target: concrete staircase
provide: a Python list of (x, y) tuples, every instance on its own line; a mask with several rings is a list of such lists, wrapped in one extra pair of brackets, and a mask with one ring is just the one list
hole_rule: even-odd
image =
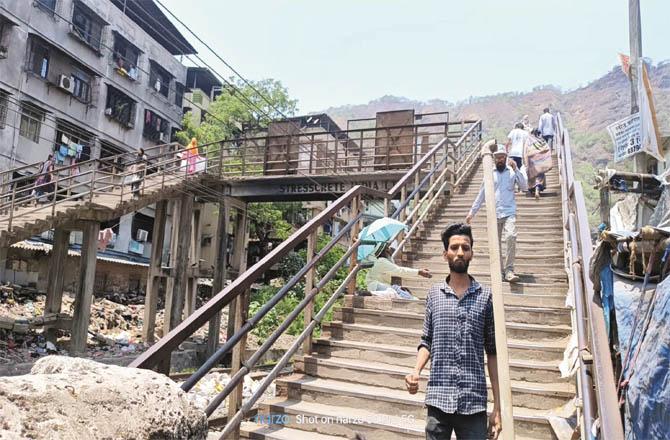
[[(14, 207), (11, 231), (9, 229), (9, 212), (0, 213), (0, 247), (5, 247), (22, 240), (28, 239), (45, 231), (80, 220), (108, 221), (138, 210), (162, 200), (175, 197), (184, 193), (197, 192), (202, 186), (201, 181), (209, 176), (193, 175), (186, 179), (182, 176), (167, 171), (149, 175), (144, 180), (145, 188), (139, 198), (133, 198), (130, 185), (126, 184), (122, 190), (120, 186), (109, 188), (110, 184), (104, 180), (96, 183), (97, 187), (109, 187), (103, 191), (97, 190), (91, 199), (87, 186), (80, 197), (65, 201), (60, 199), (53, 207), (51, 203), (35, 206), (27, 204)], [(82, 184), (73, 184), (79, 192), (84, 188)], [(60, 188), (59, 198), (63, 196), (67, 188)], [(73, 196), (77, 193), (73, 190)]]
[[(281, 397), (261, 405), (260, 414), (273, 414), (280, 423), (263, 426), (251, 423), (242, 424), (243, 437), (258, 439), (330, 439), (353, 438), (357, 432), (369, 440), (425, 438), (425, 419), (424, 394), (429, 371), (424, 371), (419, 394), (411, 395), (405, 391), (404, 378), (413, 368), (422, 327), (426, 293), (429, 286), (445, 277), (449, 269), (442, 258), (441, 232), (448, 223), (463, 220), (482, 183), (482, 173), (479, 165), (473, 175), (432, 218), (404, 258), (404, 264), (419, 268), (428, 266), (434, 274), (433, 280), (404, 281), (421, 300), (415, 301), (382, 299), (370, 297), (347, 297), (344, 305), (336, 310), (334, 322), (324, 325), (325, 337), (315, 341), (313, 353), (296, 358), (295, 375), (276, 381)], [(539, 201), (518, 193), (518, 232), (516, 270), (522, 280), (515, 284), (503, 283), (514, 408), (514, 415), (517, 438), (549, 439), (556, 438), (546, 417), (550, 411), (570, 401), (576, 395), (573, 384), (561, 378), (558, 366), (571, 331), (569, 310), (563, 306), (568, 287), (563, 258), (560, 199), (557, 169), (548, 174), (548, 189)], [(482, 283), (490, 283), (490, 275), (484, 209), (473, 222), (475, 257), (469, 271)]]

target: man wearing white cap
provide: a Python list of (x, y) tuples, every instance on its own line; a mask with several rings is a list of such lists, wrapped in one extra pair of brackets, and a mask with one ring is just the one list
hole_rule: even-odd
[[(516, 217), (515, 184), (517, 184), (522, 192), (526, 192), (528, 188), (526, 177), (520, 172), (516, 163), (512, 160), (508, 160), (506, 149), (504, 145), (498, 144), (496, 150), (493, 154), (495, 163), (494, 178), (497, 223), (498, 227), (498, 235), (501, 241), (501, 250), (502, 270), (505, 281), (516, 282), (520, 279), (514, 272), (514, 263), (516, 247)], [(465, 220), (468, 225), (484, 203), (484, 184), (481, 188)], [(506, 250), (502, 253), (503, 242)]]

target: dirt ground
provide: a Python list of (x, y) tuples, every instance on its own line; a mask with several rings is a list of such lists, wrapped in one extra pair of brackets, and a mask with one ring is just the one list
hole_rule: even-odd
[[(105, 298), (94, 298), (91, 309), (91, 315), (87, 345), (87, 357), (93, 359), (104, 357), (123, 356), (144, 351), (148, 346), (142, 339), (144, 304), (121, 304)], [(40, 329), (31, 330), (24, 334), (19, 334), (8, 330), (0, 329), (0, 364), (31, 362), (49, 354), (68, 355), (69, 336), (68, 332), (61, 332), (55, 348), (47, 344)], [(28, 319), (41, 316), (44, 310), (46, 296), (38, 291), (0, 297), (0, 317), (15, 319)], [(64, 292), (62, 313), (72, 314), (74, 298), (69, 292)], [(157, 310), (155, 339), (162, 337), (163, 331), (164, 310)], [(274, 348), (288, 349), (296, 337), (284, 334), (280, 337)], [(221, 320), (220, 343), (226, 342), (228, 310), (224, 309)], [(257, 349), (265, 341), (250, 333), (247, 339), (247, 349)], [(208, 326), (204, 325), (190, 339), (195, 342), (206, 342)]]

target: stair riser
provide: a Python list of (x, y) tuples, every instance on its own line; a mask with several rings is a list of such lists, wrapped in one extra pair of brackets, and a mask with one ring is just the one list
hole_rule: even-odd
[[(287, 391), (288, 397), (293, 400), (301, 400), (309, 402), (320, 403), (326, 401), (334, 405), (351, 407), (356, 408), (374, 408), (378, 413), (392, 415), (398, 415), (412, 417), (416, 420), (426, 419), (427, 411), (423, 402), (412, 403), (406, 402), (397, 402), (372, 398), (368, 398), (361, 396), (344, 396), (333, 393), (325, 392), (317, 390), (305, 389), (298, 384), (290, 384)], [(521, 436), (548, 439), (554, 438), (552, 429), (548, 422), (541, 420), (534, 421), (526, 420), (521, 420), (516, 418), (514, 423), (515, 425), (515, 434)]]
[[(528, 274), (532, 273), (535, 277), (544, 276), (552, 276), (559, 277), (563, 276), (564, 272), (556, 267), (562, 266), (563, 261), (562, 258), (555, 265), (548, 265), (544, 260), (540, 264), (526, 263), (515, 259), (514, 270), (520, 274)], [(448, 273), (448, 264), (444, 261), (415, 261), (408, 262), (403, 261), (402, 265), (410, 267), (423, 268), (427, 268), (436, 273)], [(486, 271), (490, 271), (490, 266), (487, 259), (474, 257), (476, 258), (470, 264), (469, 270), (474, 273), (480, 273)]]
[[(327, 379), (339, 380), (376, 386), (382, 386), (395, 389), (405, 390), (404, 374), (385, 372), (367, 371), (355, 368), (319, 364), (309, 360), (306, 362), (296, 361), (294, 368), (296, 372)], [(565, 404), (572, 396), (564, 396), (530, 392), (522, 389), (512, 389), (514, 405), (534, 409), (550, 409)], [(427, 379), (422, 377), (420, 381), (419, 390), (425, 394)], [(492, 395), (489, 390), (488, 400), (492, 402)]]
[[(401, 311), (419, 313), (424, 313), (425, 309), (425, 300), (413, 301), (407, 301), (384, 299), (379, 299), (371, 297), (348, 296), (345, 297), (345, 306), (373, 310), (382, 310)], [(554, 297), (547, 296), (503, 294), (505, 305), (513, 306), (534, 307), (550, 307), (563, 309), (565, 306), (565, 297), (558, 295)]]
[[(372, 314), (366, 313), (366, 309), (336, 309), (334, 315), (334, 319), (349, 323), (367, 324), (400, 328), (419, 329), (423, 329), (424, 316), (416, 317), (380, 316), (377, 314)], [(513, 309), (506, 309), (505, 318), (508, 323), (520, 323), (550, 325), (570, 325), (570, 316), (567, 310), (563, 312), (553, 312), (545, 311), (537, 312)]]
[[(567, 284), (563, 283), (558, 283), (540, 286), (534, 285), (514, 283), (509, 283), (503, 282), (503, 288), (502, 290), (504, 294), (512, 294), (521, 296), (525, 294), (530, 295), (535, 295), (539, 296), (546, 295), (550, 296), (565, 295), (568, 290)], [(434, 276), (432, 281), (408, 280), (404, 285), (411, 289), (414, 295), (420, 298), (425, 298), (429, 289), (435, 282)], [(481, 283), (490, 285), (490, 281), (485, 282), (478, 279)]]
[[(322, 345), (316, 345), (317, 353), (326, 357), (353, 359), (403, 366), (411, 368), (415, 366), (416, 362), (416, 354), (407, 354), (386, 352), (374, 350), (361, 350), (356, 348), (338, 347), (333, 347)], [(547, 383), (552, 383), (565, 381), (560, 376), (559, 370), (531, 369), (532, 368), (516, 365), (510, 365), (510, 378), (513, 380), (521, 380), (530, 382)], [(510, 357), (516, 359), (516, 355), (517, 350), (510, 350)]]
[[(408, 335), (393, 335), (393, 339), (389, 339), (389, 335), (375, 332), (368, 332), (356, 329), (327, 326), (326, 328), (330, 329), (330, 334), (336, 339), (340, 339), (383, 344), (396, 343), (400, 345), (413, 346), (417, 346), (420, 340), (420, 336)], [(561, 341), (566, 339), (569, 335), (569, 331), (549, 331), (533, 329), (520, 329), (507, 326), (507, 338), (512, 339), (525, 340), (538, 342), (545, 341)]]
[[(307, 413), (295, 413), (283, 407), (271, 405), (261, 405), (260, 411), (265, 414), (289, 414), (287, 426), (291, 428), (328, 435), (341, 436), (347, 438), (354, 438), (357, 432), (364, 435), (366, 440), (387, 440), (391, 438), (401, 440), (412, 440), (421, 438), (425, 438), (425, 434), (421, 432), (408, 432), (404, 433), (399, 430), (389, 431), (380, 428), (374, 425), (367, 424), (345, 423), (340, 423), (335, 419), (325, 418), (317, 414)], [(302, 416), (302, 420), (299, 420), (298, 416)]]

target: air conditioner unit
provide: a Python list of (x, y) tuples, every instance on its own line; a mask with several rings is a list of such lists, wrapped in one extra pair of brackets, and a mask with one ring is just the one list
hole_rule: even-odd
[(137, 232), (137, 241), (140, 242), (146, 242), (148, 237), (148, 231), (142, 229), (138, 229)]
[(112, 115), (112, 108), (106, 108), (104, 112), (105, 115), (110, 116)]
[(130, 240), (128, 248), (128, 252), (129, 252), (142, 255), (144, 252), (144, 246), (142, 243), (132, 240)]
[(60, 88), (70, 93), (74, 93), (74, 81), (72, 77), (70, 76), (64, 75), (60, 75), (58, 84)]

